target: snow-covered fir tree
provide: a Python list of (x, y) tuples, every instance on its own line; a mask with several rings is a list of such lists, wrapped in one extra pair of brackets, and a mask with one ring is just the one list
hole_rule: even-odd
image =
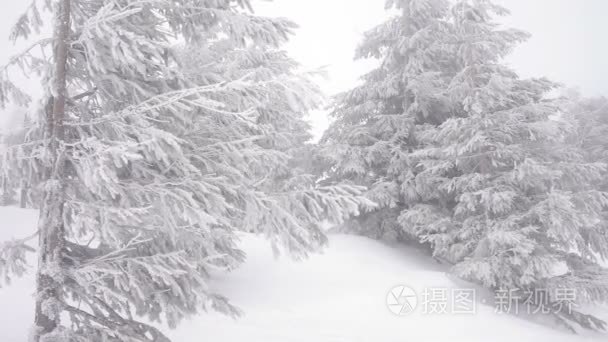
[[(597, 162), (608, 163), (608, 99), (604, 97), (584, 98), (577, 90), (569, 90), (565, 92), (564, 97), (569, 100), (570, 106), (566, 113), (568, 119), (574, 121), (578, 129), (575, 134), (569, 138), (569, 143), (582, 149), (585, 153), (586, 160), (592, 162)], [(608, 179), (604, 178), (596, 187), (602, 190), (608, 190)]]
[(408, 155), (420, 145), (416, 134), (428, 124), (442, 123), (451, 113), (450, 103), (445, 91), (457, 69), (454, 47), (449, 41), (451, 28), (446, 21), (449, 10), (449, 2), (445, 0), (420, 0), (416, 1), (388, 1), (386, 7), (400, 9), (401, 13), (367, 33), (357, 52), (356, 58), (374, 58), (382, 60), (380, 66), (364, 76), (362, 84), (338, 97), (332, 115), (336, 119), (324, 136), (323, 143), (325, 147), (323, 157), (328, 165), (328, 179), (348, 179), (369, 188), (367, 196), (380, 205), (378, 209), (359, 217), (356, 222), (349, 222), (349, 229), (355, 229), (368, 236), (400, 238), (402, 231), (397, 222), (400, 212), (418, 199), (414, 182), (414, 165)]
[[(339, 221), (369, 202), (357, 196), (359, 187), (346, 185), (320, 187), (298, 167), (297, 155), (307, 139), (302, 113), (317, 104), (318, 92), (306, 78), (295, 76), (293, 62), (277, 50), (294, 27), (286, 20), (253, 16), (247, 0), (58, 0), (33, 3), (17, 24), (12, 38), (29, 37), (44, 25), (41, 12), (46, 9), (56, 18), (54, 38), (36, 41), (29, 50), (11, 60), (11, 65), (41, 72), (46, 94), (37, 120), (29, 129), (25, 143), (3, 146), (2, 175), (14, 176), (17, 168), (42, 177), (38, 183), (44, 195), (40, 207), (36, 312), (33, 341), (168, 341), (161, 331), (143, 321), (162, 321), (173, 327), (184, 317), (211, 309), (234, 315), (238, 311), (206, 284), (212, 271), (235, 268), (245, 257), (236, 244), (235, 231), (241, 229), (264, 233), (278, 246), (300, 257), (323, 242), (324, 236), (318, 225), (327, 215)], [(23, 273), (25, 252), (32, 250), (23, 239), (0, 245), (0, 276)], [(0, 100), (28, 104), (28, 96), (11, 82), (6, 71), (1, 77)], [(197, 47), (188, 59), (175, 51), (174, 45), (179, 41)], [(47, 54), (32, 53), (39, 48)]]
[[(32, 182), (39, 184), (43, 175), (44, 174), (36, 172), (41, 169), (40, 161), (36, 161), (35, 151), (41, 146), (41, 139), (40, 132), (37, 128), (33, 126), (29, 117), (21, 108), (17, 116), (22, 123), (13, 122), (7, 126), (10, 128), (0, 132), (0, 164), (4, 166), (1, 170), (0, 194), (8, 195), (11, 199), (3, 202), (1, 199), (0, 204), (5, 206), (19, 204), (21, 208), (32, 207), (41, 202), (40, 197), (40, 189), (33, 188), (30, 186)], [(12, 154), (6, 153), (8, 150), (12, 150)]]
[[(272, 44), (245, 44), (238, 46), (225, 38), (176, 50), (181, 70), (195, 84), (210, 84), (235, 81), (246, 78), (255, 83), (234, 92), (215, 93), (213, 98), (225, 105), (224, 110), (235, 111), (251, 110), (248, 121), (230, 120), (220, 115), (193, 116), (192, 130), (186, 134), (204, 155), (208, 155), (214, 163), (221, 165), (243, 164), (238, 173), (231, 173), (234, 182), (245, 185), (243, 191), (235, 201), (241, 210), (241, 215), (234, 215), (235, 225), (247, 231), (260, 232), (272, 239), (274, 247), (287, 247), (296, 258), (302, 256), (325, 240), (321, 227), (324, 220), (340, 224), (346, 217), (363, 209), (372, 207), (373, 203), (363, 197), (354, 197), (361, 191), (360, 187), (344, 183), (338, 184), (318, 184), (310, 163), (316, 150), (314, 146), (308, 143), (311, 139), (309, 124), (304, 120), (304, 114), (322, 104), (324, 99), (319, 90), (307, 74), (297, 73), (298, 65), (283, 52), (277, 48), (282, 41)], [(199, 166), (206, 168), (210, 166), (207, 162)]]
[(16, 203), (16, 199), (17, 193), (16, 195), (15, 187), (10, 182), (8, 178), (2, 177), (0, 180), (0, 206), (6, 206), (13, 205)]
[[(584, 150), (567, 142), (577, 128), (562, 111), (568, 107), (565, 101), (548, 99), (548, 93), (557, 86), (544, 79), (522, 79), (500, 61), (528, 35), (521, 31), (501, 28), (495, 21), (495, 16), (508, 14), (507, 10), (486, 0), (462, 0), (451, 5), (443, 1), (409, 0), (388, 3), (402, 9), (402, 14), (368, 33), (359, 55), (381, 58), (381, 66), (364, 77), (363, 84), (339, 98), (334, 113), (337, 119), (325, 137), (329, 172), (332, 177), (353, 179), (371, 187), (368, 196), (381, 204), (382, 210), (360, 217), (359, 230), (368, 235), (390, 235), (405, 239), (411, 237), (429, 247), (436, 258), (453, 265), (454, 274), (496, 290), (516, 290), (519, 296), (542, 289), (549, 292), (546, 302), (529, 304), (541, 306), (559, 305), (556, 288), (576, 290), (579, 302), (604, 302), (608, 297), (607, 270), (598, 265), (608, 250), (605, 215), (608, 195), (594, 186), (604, 177), (606, 165), (586, 159)], [(603, 328), (605, 323), (592, 316), (574, 310), (556, 312), (557, 320), (572, 329), (574, 321), (585, 328)]]

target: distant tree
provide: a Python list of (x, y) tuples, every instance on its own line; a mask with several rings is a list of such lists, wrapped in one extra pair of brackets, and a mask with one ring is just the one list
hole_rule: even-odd
[(41, 148), (41, 133), (38, 127), (34, 126), (27, 114), (20, 109), (19, 111), (23, 119), (21, 123), (12, 122), (7, 129), (0, 133), (0, 165), (5, 165), (0, 170), (0, 179), (4, 179), (0, 184), (0, 193), (4, 192), (4, 196), (8, 196), (4, 202), (0, 201), (0, 205), (14, 205), (18, 204), (21, 208), (37, 208), (42, 201), (41, 196), (41, 189), (31, 186), (31, 184), (40, 184), (42, 173), (37, 171), (42, 170), (42, 163), (35, 157)]
[(0, 180), (0, 206), (7, 206), (12, 205), (16, 203), (16, 193), (13, 186), (9, 184), (9, 180), (4, 177)]
[[(3, 151), (0, 168), (3, 175), (15, 176), (14, 170), (30, 170), (43, 192), (40, 211), (35, 329), (33, 341), (168, 341), (161, 331), (141, 319), (177, 324), (182, 318), (210, 309), (233, 315), (238, 311), (207, 285), (211, 270), (235, 268), (245, 257), (236, 244), (235, 230), (248, 229), (263, 233), (296, 256), (305, 255), (325, 239), (317, 223), (327, 215), (343, 218), (367, 202), (356, 196), (360, 188), (344, 185), (321, 189), (299, 171), (291, 168), (295, 146), (303, 143), (305, 127), (300, 120), (304, 110), (314, 105), (318, 96), (309, 82), (283, 71), (260, 77), (230, 74), (230, 65), (219, 67), (223, 76), (212, 81), (199, 78), (182, 67), (186, 65), (173, 49), (175, 42), (210, 47), (220, 40), (236, 51), (258, 45), (276, 48), (287, 39), (294, 24), (282, 19), (269, 19), (251, 15), (248, 0), (141, 0), (53, 0), (32, 4), (14, 28), (13, 39), (27, 37), (43, 25), (41, 9), (51, 10), (56, 20), (54, 37), (36, 42), (31, 49), (11, 60), (11, 65), (41, 71), (45, 94), (39, 117), (23, 144), (12, 144)], [(23, 273), (28, 240), (18, 240), (0, 245), (0, 275), (7, 277)], [(11, 82), (6, 71), (0, 78), (0, 102), (30, 103), (28, 96)], [(271, 115), (284, 115), (286, 128), (276, 128), (266, 122), (276, 119)], [(49, 60), (30, 52), (35, 48), (54, 50)], [(257, 178), (266, 171), (269, 179)]]

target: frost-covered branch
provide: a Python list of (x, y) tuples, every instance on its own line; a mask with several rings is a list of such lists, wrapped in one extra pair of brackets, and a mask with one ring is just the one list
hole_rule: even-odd
[(0, 277), (4, 284), (9, 284), (14, 277), (20, 277), (27, 272), (28, 266), (27, 257), (28, 253), (32, 253), (36, 250), (27, 244), (32, 239), (37, 236), (36, 234), (31, 237), (23, 239), (1, 242), (0, 245)]

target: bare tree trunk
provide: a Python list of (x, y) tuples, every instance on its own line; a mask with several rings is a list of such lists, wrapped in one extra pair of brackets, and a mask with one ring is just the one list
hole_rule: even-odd
[(7, 206), (11, 204), (12, 199), (10, 195), (10, 191), (6, 177), (1, 177), (0, 180), (0, 206)]
[(64, 128), (63, 124), (66, 98), (67, 61), (69, 44), (71, 0), (60, 0), (57, 8), (55, 33), (54, 58), (55, 69), (52, 93), (52, 112), (47, 114), (47, 132), (49, 136), (48, 152), (51, 157), (51, 163), (39, 219), (39, 255), (37, 279), (37, 291), (35, 313), (35, 324), (34, 341), (38, 342), (46, 335), (54, 334), (60, 323), (62, 300), (63, 271), (62, 266), (62, 256), (65, 246), (65, 237), (63, 215), (65, 199), (65, 171)]
[(27, 206), (27, 202), (28, 188), (28, 182), (22, 180), (20, 189), (19, 200), (20, 208), (26, 208)]

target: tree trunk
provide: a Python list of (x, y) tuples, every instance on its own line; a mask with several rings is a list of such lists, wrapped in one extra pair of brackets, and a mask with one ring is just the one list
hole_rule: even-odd
[(20, 189), (19, 200), (20, 209), (21, 208), (26, 208), (28, 200), (27, 201), (28, 189), (28, 184), (26, 181), (22, 181)]
[(35, 313), (35, 323), (34, 342), (40, 342), (44, 336), (52, 335), (59, 326), (61, 313), (63, 276), (62, 263), (62, 256), (65, 246), (65, 237), (63, 215), (65, 199), (65, 184), (64, 125), (63, 126), (66, 97), (67, 60), (69, 44), (71, 0), (60, 0), (57, 8), (56, 17), (54, 56), (54, 65), (55, 69), (51, 93), (53, 97), (51, 112), (47, 114), (47, 132), (49, 136), (48, 153), (51, 159), (39, 221), (39, 254), (37, 278), (37, 291)]

